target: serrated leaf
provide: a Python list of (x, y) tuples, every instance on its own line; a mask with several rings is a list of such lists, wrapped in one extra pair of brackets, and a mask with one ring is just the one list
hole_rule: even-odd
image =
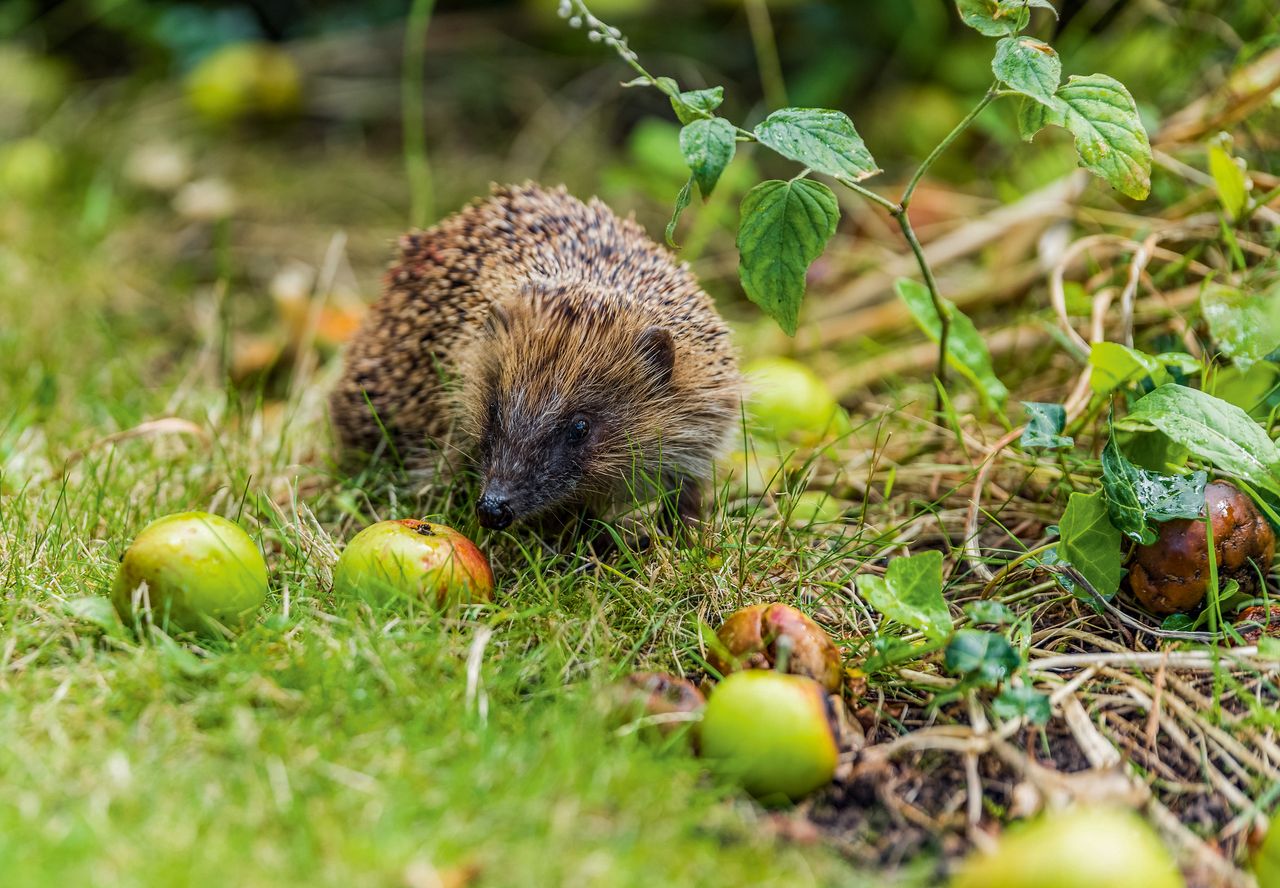
[[(1027, 3), (1022, 0), (957, 0), (956, 4), (961, 20), (967, 25), (985, 36), (1002, 37), (1018, 33), (1029, 24), (1030, 16)], [(1036, 6), (1043, 5), (1037, 1)]]
[(836, 228), (840, 213), (835, 196), (824, 184), (805, 179), (787, 181), (771, 180), (756, 186), (743, 198), (737, 241), (740, 256), (739, 275), (747, 296), (773, 318), (788, 335), (795, 335), (799, 310), (805, 289), (805, 278), (808, 267), (822, 252)]
[(1055, 92), (1051, 102), (1025, 101), (1019, 111), (1019, 128), (1023, 138), (1029, 141), (1046, 125), (1062, 126), (1072, 133), (1082, 165), (1127, 196), (1136, 199), (1145, 199), (1149, 193), (1152, 157), (1149, 139), (1138, 114), (1136, 104), (1124, 85), (1107, 75), (1095, 74), (1085, 77), (1073, 76)]
[(733, 125), (724, 119), (718, 118), (696, 119), (681, 130), (679, 138), (680, 149), (696, 180), (700, 191), (704, 198), (709, 197), (723, 171), (733, 159), (736, 148), (736, 131)]
[(980, 630), (963, 629), (958, 631), (947, 646), (945, 654), (945, 666), (952, 674), (986, 685), (995, 685), (1015, 672), (1022, 664), (1022, 660), (1016, 649), (1001, 635)]
[(1044, 104), (1052, 104), (1061, 76), (1061, 63), (1055, 50), (1046, 43), (1027, 36), (1005, 38), (998, 41), (992, 67), (995, 76), (1013, 90)]
[(691, 193), (695, 178), (692, 174), (677, 194), (672, 216), (665, 229), (665, 236), (666, 242), (672, 249), (679, 249), (674, 238), (680, 217), (691, 201)]
[(1052, 713), (1049, 697), (1029, 686), (1024, 685), (1017, 687), (1005, 687), (992, 701), (993, 712), (1002, 719), (1009, 720), (1024, 716), (1031, 722), (1038, 725), (1046, 724)]
[(1035, 402), (1022, 402), (1027, 414), (1027, 421), (1019, 443), (1020, 448), (1024, 450), (1063, 450), (1073, 448), (1074, 442), (1072, 437), (1062, 435), (1066, 420), (1066, 411), (1062, 404)]
[(1213, 139), (1208, 146), (1208, 164), (1220, 201), (1230, 218), (1234, 220), (1241, 218), (1248, 204), (1248, 191), (1245, 167), (1229, 152), (1230, 136), (1223, 139)]
[(1120, 531), (1111, 523), (1103, 491), (1099, 490), (1091, 494), (1072, 493), (1059, 525), (1060, 543), (1057, 549), (1059, 558), (1070, 563), (1101, 596), (1110, 599), (1118, 589), (1123, 573), (1123, 556)]
[(722, 104), (724, 95), (724, 88), (718, 86), (713, 88), (680, 92), (677, 96), (672, 96), (670, 100), (673, 110), (682, 124), (689, 124), (696, 120), (704, 118)]
[(929, 551), (918, 555), (896, 558), (890, 561), (884, 577), (869, 575), (860, 576), (857, 581), (857, 590), (864, 600), (886, 617), (920, 631), (930, 640), (941, 641), (951, 634), (953, 625), (950, 613), (942, 594), (942, 553), (937, 551)]
[(857, 182), (880, 171), (849, 117), (842, 112), (824, 109), (785, 108), (774, 112), (756, 126), (754, 133), (760, 142), (783, 156), (820, 173)]
[(1171, 475), (1150, 471), (1134, 464), (1125, 456), (1112, 435), (1101, 455), (1103, 489), (1106, 495), (1109, 515), (1116, 528), (1137, 542), (1147, 544), (1155, 541), (1156, 534), (1150, 526), (1152, 522), (1161, 522), (1179, 518), (1195, 518), (1202, 514), (1207, 473), (1195, 472), (1188, 475)]
[(1266, 292), (1247, 294), (1235, 288), (1219, 284), (1209, 284), (1201, 294), (1201, 311), (1221, 352), (1229, 357), (1242, 370), (1246, 371), (1256, 362), (1264, 359), (1280, 347), (1280, 283)]
[(1198, 457), (1227, 473), (1274, 492), (1280, 492), (1280, 452), (1261, 426), (1242, 409), (1202, 391), (1171, 383), (1158, 387), (1137, 401), (1128, 415), (1118, 424), (1125, 428), (1157, 429)]
[[(947, 347), (947, 363), (972, 383), (989, 408), (1003, 409), (1009, 391), (994, 373), (989, 352), (984, 341), (971, 320), (949, 301), (944, 299), (951, 321)], [(926, 285), (912, 279), (900, 278), (895, 283), (896, 291), (906, 304), (917, 324), (936, 344), (940, 339), (941, 324)]]

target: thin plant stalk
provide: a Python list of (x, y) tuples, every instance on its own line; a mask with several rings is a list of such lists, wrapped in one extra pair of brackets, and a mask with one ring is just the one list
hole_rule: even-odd
[(401, 91), (402, 97), (402, 124), (406, 170), (410, 191), (410, 227), (425, 227), (434, 216), (433, 181), (426, 149), (425, 120), (425, 46), (428, 28), (436, 0), (414, 0), (406, 23)]

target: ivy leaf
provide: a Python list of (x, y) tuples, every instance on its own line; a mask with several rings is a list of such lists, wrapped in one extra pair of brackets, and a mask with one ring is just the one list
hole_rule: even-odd
[(1006, 721), (1025, 716), (1033, 724), (1042, 725), (1047, 723), (1052, 714), (1050, 700), (1048, 696), (1027, 685), (1017, 687), (1007, 686), (992, 700), (992, 708), (995, 714)]
[(736, 148), (736, 131), (733, 125), (722, 118), (715, 117), (708, 119), (696, 119), (681, 130), (679, 137), (680, 149), (696, 180), (703, 199), (709, 197), (723, 171), (733, 159)]
[(1059, 558), (1070, 563), (1103, 598), (1111, 598), (1118, 589), (1123, 573), (1123, 557), (1120, 532), (1111, 522), (1103, 490), (1099, 490), (1091, 494), (1072, 493), (1060, 523), (1060, 543), (1057, 549)]
[(722, 104), (724, 96), (724, 91), (723, 87), (718, 86), (713, 88), (680, 92), (670, 98), (672, 107), (677, 117), (682, 124), (688, 125), (696, 120), (703, 119)]
[[(971, 320), (952, 303), (944, 299), (951, 321), (947, 347), (947, 363), (972, 383), (989, 408), (1003, 409), (1009, 391), (994, 373), (987, 346)], [(900, 298), (905, 302), (917, 324), (935, 344), (940, 340), (941, 325), (926, 285), (912, 279), (900, 278), (894, 284)]]
[(1046, 43), (1027, 36), (1005, 38), (998, 41), (992, 67), (995, 76), (1010, 88), (1043, 104), (1051, 106), (1061, 78), (1061, 62), (1055, 50)]
[(964, 606), (964, 612), (973, 624), (980, 625), (1003, 625), (1012, 623), (1015, 619), (1015, 614), (1008, 606), (1001, 602), (991, 599), (979, 599)]
[(665, 229), (665, 235), (666, 243), (673, 249), (679, 249), (674, 239), (680, 216), (689, 205), (691, 201), (691, 192), (695, 178), (692, 174), (679, 191), (675, 202), (673, 214)]
[(1199, 517), (1203, 510), (1207, 472), (1195, 472), (1189, 475), (1168, 475), (1148, 470), (1134, 464), (1121, 451), (1113, 434), (1101, 455), (1103, 489), (1106, 495), (1110, 519), (1117, 529), (1139, 543), (1148, 544), (1155, 541), (1156, 534), (1149, 524), (1181, 518), (1193, 519)]
[(1019, 112), (1019, 130), (1028, 142), (1047, 124), (1066, 128), (1072, 133), (1082, 165), (1125, 195), (1135, 199), (1145, 199), (1149, 193), (1152, 158), (1149, 140), (1132, 97), (1122, 83), (1106, 75), (1096, 74), (1085, 77), (1073, 76), (1056, 91), (1049, 105), (1036, 101), (1024, 101)]
[(849, 117), (842, 112), (824, 109), (786, 108), (774, 112), (755, 127), (754, 134), (760, 142), (785, 157), (820, 173), (856, 182), (876, 174), (880, 171)]
[(1060, 434), (1066, 425), (1066, 409), (1061, 404), (1036, 402), (1022, 402), (1027, 414), (1027, 422), (1018, 444), (1022, 450), (1063, 450), (1073, 448), (1074, 438)]
[(1195, 455), (1227, 473), (1274, 492), (1280, 492), (1280, 451), (1264, 430), (1242, 409), (1202, 391), (1171, 383), (1157, 388), (1137, 401), (1128, 415), (1117, 425), (1130, 429), (1157, 429)]
[(774, 319), (787, 335), (795, 335), (808, 267), (822, 252), (836, 228), (840, 213), (835, 196), (824, 184), (805, 179), (787, 181), (771, 180), (757, 185), (744, 198), (741, 205), (737, 245), (740, 255), (739, 276), (748, 297)]
[(949, 636), (953, 629), (952, 618), (942, 594), (942, 554), (935, 550), (917, 555), (890, 560), (885, 576), (865, 575), (857, 579), (857, 591), (869, 604), (886, 617), (921, 631), (931, 640), (940, 641)]
[(1280, 283), (1263, 292), (1248, 294), (1235, 288), (1219, 284), (1211, 284), (1201, 293), (1201, 311), (1221, 352), (1229, 357), (1242, 370), (1247, 371), (1254, 363), (1262, 360), (1280, 347)]
[[(1002, 37), (1018, 33), (1028, 25), (1030, 20), (1028, 4), (1019, 0), (957, 0), (956, 4), (961, 20), (967, 25), (985, 36)], [(1043, 5), (1039, 1), (1034, 5)]]
[(980, 630), (963, 629), (958, 631), (947, 646), (945, 654), (945, 664), (948, 671), (964, 679), (972, 680), (979, 684), (993, 686), (1006, 678), (1022, 666), (1022, 660), (1016, 649), (1001, 635)]

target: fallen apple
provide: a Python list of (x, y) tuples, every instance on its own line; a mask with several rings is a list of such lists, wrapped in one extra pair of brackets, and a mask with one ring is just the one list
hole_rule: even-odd
[(1258, 888), (1280, 888), (1280, 815), (1271, 818), (1264, 838), (1252, 857), (1252, 868), (1258, 884)]
[(195, 511), (170, 515), (150, 523), (136, 538), (123, 555), (112, 589), (112, 601), (125, 624), (149, 621), (167, 630), (209, 632), (240, 627), (264, 602), (268, 586), (267, 566), (257, 546), (241, 527), (221, 516)]
[(807, 677), (762, 670), (751, 670), (731, 674), (715, 687), (705, 707), (698, 733), (700, 753), (723, 773), (738, 781), (748, 792), (765, 802), (799, 799), (831, 781), (839, 758), (836, 722), (821, 685)]
[(806, 365), (788, 358), (774, 357), (753, 361), (746, 369), (749, 386), (748, 411), (754, 428), (770, 433), (780, 439), (794, 437), (816, 439), (829, 432), (842, 432), (848, 429), (847, 417), (824, 381)]
[(1184, 888), (1184, 881), (1174, 861), (1152, 828), (1134, 812), (1115, 808), (1080, 807), (1042, 816), (1031, 822), (1010, 827), (991, 854), (975, 853), (965, 862), (951, 884), (951, 888), (1129, 888), (1140, 885), (1144, 888)]
[(426, 601), (440, 607), (450, 604), (492, 600), (494, 577), (486, 557), (467, 537), (445, 525), (413, 519), (380, 521), (359, 532), (345, 548), (334, 571), (334, 592), (341, 598), (359, 598), (381, 606), (396, 600)]
[(817, 681), (830, 693), (838, 692), (842, 682), (842, 661), (839, 651), (825, 630), (797, 609), (781, 603), (753, 605), (739, 610), (726, 619), (716, 634), (721, 646), (708, 650), (708, 660), (711, 666), (723, 675), (743, 669), (774, 669), (785, 655), (785, 672), (809, 677)]
[(202, 60), (187, 77), (186, 86), (189, 101), (200, 114), (213, 122), (225, 122), (251, 117), (281, 117), (294, 112), (301, 103), (301, 74), (292, 57), (282, 50), (269, 44), (251, 43), (237, 43), (220, 48)]

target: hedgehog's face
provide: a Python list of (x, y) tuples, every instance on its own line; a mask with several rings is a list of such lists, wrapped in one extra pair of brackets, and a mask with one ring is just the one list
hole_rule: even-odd
[(676, 352), (669, 332), (657, 326), (634, 330), (600, 328), (612, 317), (556, 316), (524, 308), (496, 312), (464, 378), (465, 423), (474, 436), (483, 489), (476, 508), (481, 525), (495, 530), (552, 508), (609, 493), (628, 480), (628, 473), (637, 463), (637, 452), (646, 450), (661, 403), (669, 397)]

